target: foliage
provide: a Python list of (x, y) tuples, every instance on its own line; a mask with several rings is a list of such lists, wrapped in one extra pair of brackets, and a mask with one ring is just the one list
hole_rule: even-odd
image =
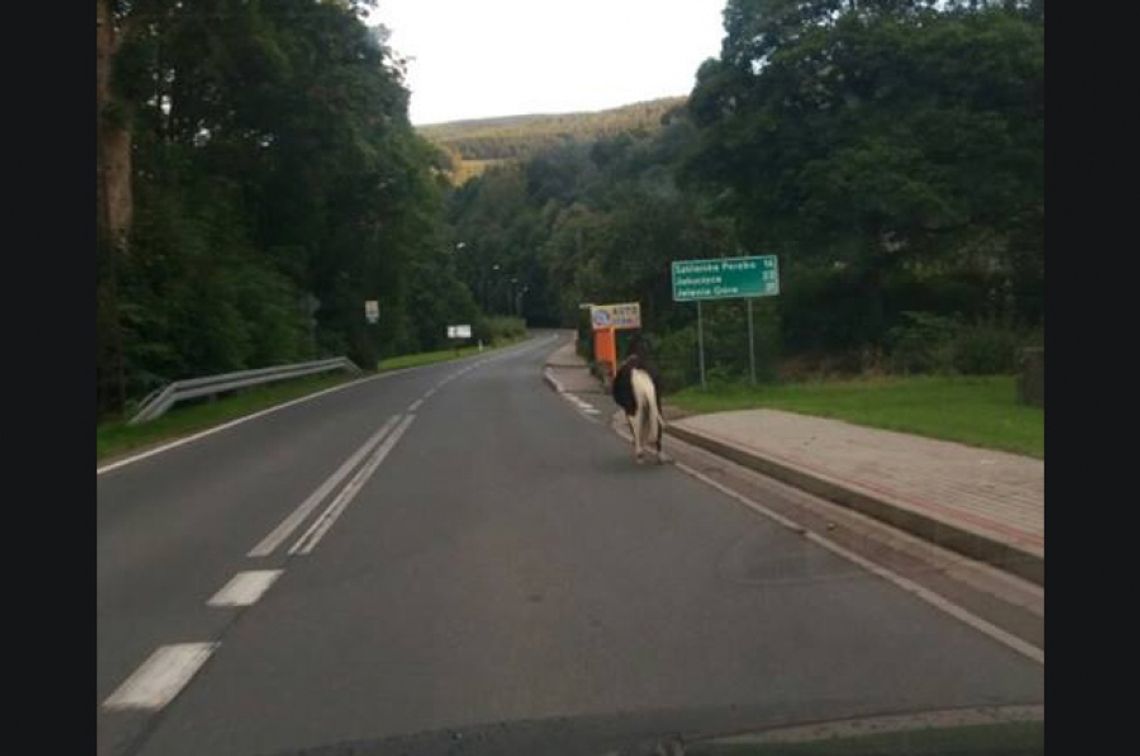
[[(129, 254), (100, 266), (115, 278), (118, 297), (100, 296), (100, 308), (118, 316), (100, 318), (101, 330), (121, 321), (127, 393), (135, 397), (162, 381), (299, 360), (336, 353), (372, 365), (379, 355), (437, 347), (445, 340), (446, 323), (477, 318), (477, 307), (447, 256), (442, 220), (445, 156), (414, 132), (407, 118), (408, 92), (403, 83), (402, 62), (386, 47), (384, 30), (365, 27), (358, 14), (369, 2), (196, 0), (192, 3), (152, 0), (114, 4), (122, 42), (114, 61), (114, 85), (120, 117), (128, 117), (134, 145), (133, 214)], [(377, 326), (365, 323), (364, 300), (379, 299), (382, 318)]]
[[(781, 360), (808, 358), (839, 372), (874, 370), (987, 372), (1009, 370), (1008, 347), (1043, 326), (1044, 246), (1044, 27), (1041, 2), (932, 2), (905, 0), (729, 0), (721, 56), (703, 63), (686, 107), (665, 113), (658, 128), (559, 144), (520, 163), (492, 167), (448, 195), (447, 214), (456, 241), (464, 244), (463, 279), (493, 308), (505, 277), (530, 288), (520, 312), (532, 323), (574, 325), (584, 303), (640, 301), (645, 332), (657, 336), (667, 380), (675, 389), (696, 382), (695, 306), (672, 303), (669, 264), (672, 260), (775, 253), (780, 260), (781, 294), (758, 304), (758, 367), (765, 378), (777, 376)], [(731, 381), (747, 374), (747, 345), (742, 303), (705, 304), (706, 359), (711, 374)]]

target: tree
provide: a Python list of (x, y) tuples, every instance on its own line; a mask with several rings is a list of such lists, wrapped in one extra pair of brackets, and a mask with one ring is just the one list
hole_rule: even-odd
[[(98, 4), (113, 20), (113, 38), (100, 26), (100, 90), (100, 229), (119, 242), (114, 255), (101, 254), (99, 310), (101, 343), (118, 335), (122, 356), (117, 396), (107, 389), (108, 358), (99, 361), (101, 407), (120, 408), (125, 395), (136, 396), (170, 379), (292, 361), (320, 354), (347, 354), (369, 368), (379, 355), (397, 348), (417, 349), (429, 336), (410, 325), (418, 271), (431, 267), (440, 247), (444, 157), (415, 133), (407, 119), (408, 93), (402, 82), (402, 62), (384, 45), (385, 35), (369, 29), (358, 18), (373, 2), (199, 0), (195, 2), (137, 1)], [(124, 174), (101, 145), (127, 134), (131, 167)], [(382, 300), (381, 325), (368, 327), (362, 313), (364, 299)], [(442, 267), (431, 274), (445, 277), (440, 290), (455, 300), (455, 275)]]
[[(1006, 8), (941, 12), (908, 2), (794, 3), (777, 0), (742, 0), (728, 4), (723, 58), (703, 65), (690, 107), (700, 128), (700, 145), (684, 168), (689, 187), (724, 194), (749, 247), (776, 246), (787, 252), (789, 275), (802, 265), (843, 266), (866, 307), (857, 317), (865, 327), (852, 337), (863, 342), (881, 339), (889, 323), (882, 296), (886, 279), (897, 269), (944, 271), (968, 264), (995, 266), (1005, 276), (1015, 275), (1012, 261), (1019, 246), (1023, 257), (1041, 257), (1027, 242), (1043, 221), (1043, 31), (1040, 25)], [(1027, 320), (1041, 317), (1032, 307), (1021, 309)]]
[(114, 73), (124, 41), (129, 39), (135, 28), (135, 19), (122, 5), (111, 0), (96, 0), (97, 159), (96, 216), (97, 242), (97, 358), (96, 363), (98, 410), (102, 412), (122, 407), (126, 397), (122, 338), (118, 313), (118, 268), (120, 259), (128, 253), (133, 210), (131, 187), (131, 110), (129, 101), (123, 96)]

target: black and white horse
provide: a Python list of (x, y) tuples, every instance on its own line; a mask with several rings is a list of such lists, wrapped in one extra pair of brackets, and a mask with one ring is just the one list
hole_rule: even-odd
[(634, 457), (637, 462), (641, 462), (644, 446), (650, 442), (655, 446), (658, 462), (662, 461), (662, 437), (664, 425), (658, 388), (659, 381), (655, 379), (655, 372), (640, 354), (636, 353), (625, 360), (618, 369), (613, 382), (613, 396), (616, 402), (624, 411), (633, 436)]

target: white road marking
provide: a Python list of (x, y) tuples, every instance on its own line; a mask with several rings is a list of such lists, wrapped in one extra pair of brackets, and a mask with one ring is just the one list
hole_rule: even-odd
[(284, 571), (278, 570), (260, 570), (239, 572), (206, 603), (211, 606), (249, 606), (255, 603)]
[(415, 412), (422, 404), (424, 400), (422, 398), (418, 399), (410, 405), (407, 410), (409, 412)]
[(971, 627), (1042, 665), (1046, 662), (1044, 651), (975, 615), (928, 589), (812, 532), (807, 531), (795, 522), (771, 510), (681, 462), (675, 462), (676, 466), (688, 474), (717, 489), (753, 510), (802, 535), (817, 544), (849, 560), (880, 577), (911, 593)]
[(388, 377), (417, 368), (406, 368), (388, 372), (339, 385), (250, 414), (186, 437), (124, 459), (97, 468), (97, 475), (101, 475), (112, 470), (208, 436), (234, 426), (318, 397), (370, 381)]
[(562, 383), (555, 378), (549, 368), (544, 370), (544, 374), (547, 380), (559, 394), (566, 394)]
[(589, 414), (600, 414), (600, 411), (590, 403), (571, 393), (563, 393), (563, 396), (576, 405), (580, 410)]
[[(430, 368), (431, 364), (388, 371), (374, 376), (369, 376), (276, 405), (168, 443), (97, 468), (96, 472), (98, 476), (149, 457), (181, 446), (282, 409), (369, 381), (381, 379), (410, 371)], [(512, 356), (542, 345), (552, 339), (544, 339), (525, 350), (508, 352), (502, 356)], [(472, 365), (472, 369), (477, 366), (484, 364), (489, 360), (483, 360)]]
[(206, 661), (219, 644), (215, 643), (183, 643), (159, 647), (143, 664), (104, 701), (103, 706), (108, 709), (160, 709), (173, 699)]
[(348, 475), (397, 422), (399, 415), (394, 415), (347, 460), (268, 535), (246, 555), (250, 557), (264, 557), (276, 550), (341, 481)]
[(293, 545), (289, 550), (288, 554), (309, 554), (335, 522), (399, 440), (415, 418), (415, 415), (408, 415), (377, 450), (371, 459), (361, 469), (310, 527)]

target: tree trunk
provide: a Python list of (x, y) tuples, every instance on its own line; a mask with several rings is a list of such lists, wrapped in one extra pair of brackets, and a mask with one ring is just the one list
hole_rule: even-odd
[(117, 299), (118, 258), (127, 255), (133, 206), (131, 192), (131, 134), (129, 128), (129, 112), (125, 103), (116, 101), (111, 88), (113, 62), (123, 36), (115, 30), (109, 0), (97, 0), (97, 192), (97, 365), (97, 409), (100, 416), (121, 410), (125, 404), (126, 396), (122, 338)]
[(111, 89), (112, 69), (123, 35), (115, 31), (109, 7), (110, 0), (97, 0), (97, 102), (98, 110), (97, 131), (98, 147), (97, 152), (102, 222), (112, 244), (125, 253), (127, 249), (133, 206), (131, 188), (131, 138), (128, 104), (116, 99)]

